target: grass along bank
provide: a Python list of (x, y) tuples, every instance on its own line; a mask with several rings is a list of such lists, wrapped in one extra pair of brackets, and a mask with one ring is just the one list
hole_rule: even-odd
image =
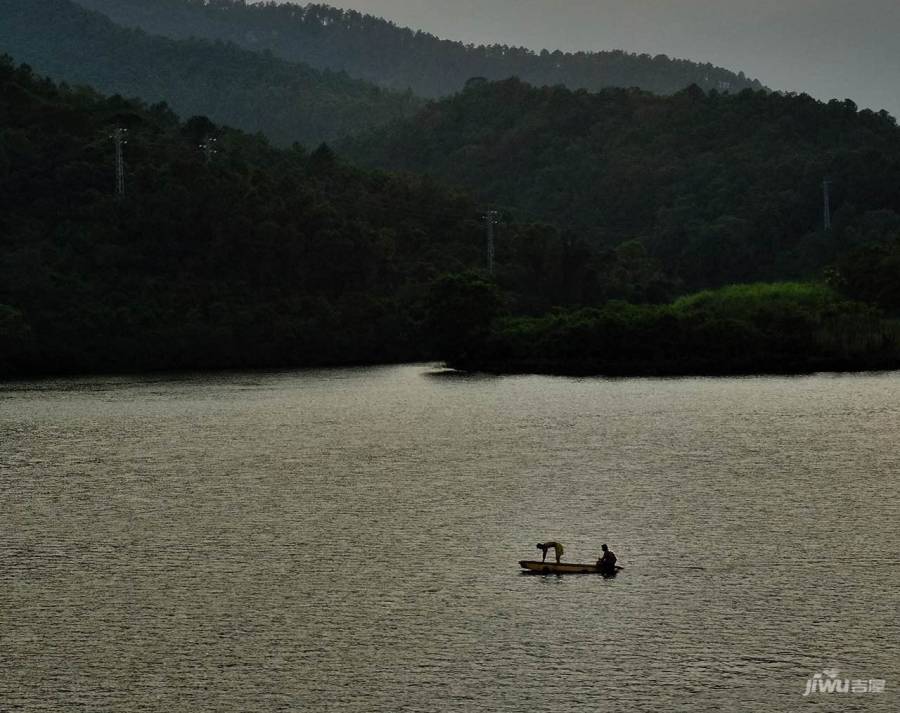
[(900, 321), (886, 318), (876, 307), (847, 299), (824, 284), (792, 282), (734, 285), (689, 295), (665, 305), (636, 305), (614, 300), (601, 307), (554, 311), (539, 317), (502, 317), (493, 321), (490, 329), (462, 342), (458, 352), (447, 357), (451, 367), (492, 372), (523, 372), (612, 375), (711, 375), (874, 370), (900, 368)]

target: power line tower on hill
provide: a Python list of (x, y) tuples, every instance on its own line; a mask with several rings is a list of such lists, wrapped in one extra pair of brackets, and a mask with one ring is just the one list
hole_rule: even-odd
[(117, 196), (124, 196), (125, 192), (125, 175), (124, 152), (124, 145), (127, 144), (127, 129), (120, 127), (116, 127), (110, 135), (115, 145), (116, 177), (115, 192)]
[(830, 196), (830, 189), (831, 181), (826, 178), (823, 182), (824, 212), (824, 222), (823, 220), (824, 230), (827, 232), (831, 230), (831, 219)]
[(489, 210), (484, 214), (483, 219), (485, 221), (487, 229), (487, 267), (489, 274), (493, 275), (494, 271), (495, 250), (494, 239), (494, 233), (495, 225), (500, 224), (500, 212), (493, 210)]
[(203, 142), (199, 144), (199, 148), (204, 155), (206, 162), (210, 163), (214, 157), (218, 153), (217, 144), (217, 138), (212, 136), (207, 136)]

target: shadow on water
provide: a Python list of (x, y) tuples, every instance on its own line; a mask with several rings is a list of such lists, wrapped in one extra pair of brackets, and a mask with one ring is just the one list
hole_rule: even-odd
[(615, 579), (619, 574), (619, 572), (609, 573), (569, 573), (563, 574), (550, 572), (530, 571), (520, 571), (518, 576), (532, 578), (532, 577), (547, 578), (553, 578), (560, 580), (569, 577), (583, 578), (598, 577), (605, 580), (610, 579)]
[(460, 371), (449, 368), (435, 367), (435, 370), (423, 372), (422, 376), (430, 379), (472, 382), (485, 381), (494, 381), (503, 378), (502, 376), (483, 372), (470, 372)]

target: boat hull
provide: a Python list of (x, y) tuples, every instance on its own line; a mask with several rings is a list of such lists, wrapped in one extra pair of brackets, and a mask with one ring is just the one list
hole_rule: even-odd
[(538, 574), (601, 574), (605, 576), (612, 576), (623, 568), (617, 565), (613, 571), (602, 571), (594, 564), (563, 563), (532, 561), (520, 561), (519, 564), (525, 573)]

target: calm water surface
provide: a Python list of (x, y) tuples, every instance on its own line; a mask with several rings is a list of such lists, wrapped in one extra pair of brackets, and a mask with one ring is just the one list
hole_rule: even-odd
[[(297, 373), (97, 378), (0, 384), (0, 711), (351, 711), (365, 713), (412, 711), (900, 711), (900, 375), (790, 378), (643, 380), (457, 377), (426, 365)], [(627, 568), (618, 578), (522, 576), (516, 560), (535, 557), (534, 542), (561, 539), (569, 560), (591, 561), (607, 541)], [(835, 667), (843, 678), (886, 680), (885, 694), (802, 694), (809, 675)]]

